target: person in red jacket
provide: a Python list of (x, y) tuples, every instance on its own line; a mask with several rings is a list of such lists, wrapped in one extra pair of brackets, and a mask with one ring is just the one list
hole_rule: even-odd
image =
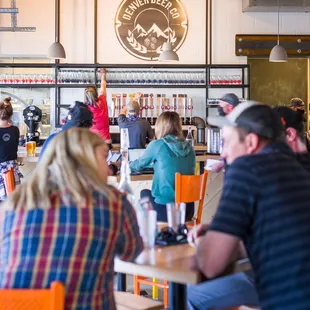
[(90, 130), (97, 133), (105, 139), (106, 143), (110, 144), (112, 143), (110, 134), (109, 125), (109, 120), (108, 107), (106, 97), (106, 70), (102, 68), (101, 73), (101, 94), (99, 97), (96, 87), (92, 86), (85, 89), (85, 104), (88, 105), (89, 110), (93, 113), (93, 124)]

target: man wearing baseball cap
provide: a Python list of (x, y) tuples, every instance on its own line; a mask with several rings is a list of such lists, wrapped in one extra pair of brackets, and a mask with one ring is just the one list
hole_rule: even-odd
[[(223, 138), (224, 142), (222, 156), (229, 165), (225, 175), (222, 195), (214, 219), (210, 225), (189, 236), (189, 242), (196, 242), (196, 263), (208, 279), (213, 278), (220, 275), (231, 262), (236, 259), (241, 244), (245, 245), (255, 276), (255, 286), (258, 293), (261, 310), (273, 310), (310, 309), (310, 287), (308, 283), (310, 272), (310, 224), (310, 211), (309, 207), (310, 195), (310, 174), (297, 160), (295, 154), (285, 141), (285, 131), (281, 119), (271, 107), (255, 102), (246, 102), (239, 105), (226, 117), (208, 117), (208, 123), (223, 128)], [(238, 294), (244, 293), (241, 287), (236, 288), (234, 282), (226, 283), (225, 277), (188, 288), (189, 309), (203, 309), (239, 306)], [(247, 303), (246, 295), (240, 300)], [(221, 292), (221, 284), (225, 292)], [(249, 299), (249, 306), (253, 302)]]
[(139, 117), (140, 110), (140, 106), (137, 100), (133, 100), (128, 103), (121, 113), (118, 118), (118, 124), (120, 128), (128, 128), (129, 138), (129, 143), (131, 149), (135, 148), (140, 149), (146, 147), (146, 143), (153, 139), (154, 135), (153, 131), (149, 122), (146, 120)]
[(229, 114), (240, 102), (239, 98), (233, 93), (227, 93), (219, 99), (219, 103), (218, 110), (220, 116), (225, 116)]
[[(221, 116), (225, 116), (232, 112), (232, 111), (240, 102), (239, 98), (233, 93), (228, 93), (224, 95), (219, 99), (218, 114)], [(212, 165), (210, 171), (218, 173), (225, 166), (225, 162), (223, 160), (219, 160), (219, 161), (215, 163)]]
[[(93, 115), (92, 113), (84, 103), (77, 101), (75, 101), (74, 106), (70, 109), (66, 118), (65, 124), (62, 126), (61, 131), (66, 130), (73, 127), (89, 128), (92, 126), (93, 122)], [(50, 142), (59, 132), (58, 132), (51, 134), (46, 140), (43, 145), (41, 150), (39, 159), (41, 158), (46, 148), (46, 147)]]

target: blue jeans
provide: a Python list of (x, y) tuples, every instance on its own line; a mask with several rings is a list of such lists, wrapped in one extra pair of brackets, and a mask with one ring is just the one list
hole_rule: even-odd
[(244, 305), (255, 306), (259, 306), (259, 302), (255, 284), (254, 275), (252, 271), (244, 273), (238, 273), (213, 280), (207, 281), (197, 285), (189, 285), (187, 290), (188, 294), (188, 310), (204, 310), (208, 309), (217, 310)]

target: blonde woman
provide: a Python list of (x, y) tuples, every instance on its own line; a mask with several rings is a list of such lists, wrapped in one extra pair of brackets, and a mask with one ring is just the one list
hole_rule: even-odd
[(3, 175), (7, 171), (12, 167), (14, 172), (15, 185), (20, 184), (20, 179), (22, 176), (18, 168), (17, 161), (16, 163), (18, 149), (19, 137), (19, 128), (11, 124), (11, 120), (13, 115), (13, 108), (11, 102), (11, 98), (9, 97), (3, 100), (0, 104), (0, 201), (6, 200), (7, 195)]
[(0, 224), (0, 247), (1, 251), (0, 288), (48, 288), (51, 282), (57, 280), (64, 283), (66, 289), (65, 309), (111, 310), (115, 308), (113, 293), (114, 258), (117, 254), (122, 260), (131, 261), (141, 252), (143, 247), (134, 210), (125, 197), (116, 190), (107, 185), (107, 167), (106, 159), (108, 152), (107, 146), (102, 138), (86, 129), (80, 128), (72, 128), (57, 135), (47, 147), (44, 156), (31, 176), (7, 198), (1, 209)]
[[(157, 119), (155, 127), (155, 135), (157, 140), (151, 142), (148, 146), (143, 156), (129, 164), (132, 171), (139, 171), (153, 163), (154, 165), (154, 176), (152, 186), (152, 190), (143, 190), (140, 197), (149, 197), (158, 215), (157, 217), (158, 221), (167, 221), (166, 204), (175, 201), (175, 172), (188, 175), (194, 174), (196, 161), (194, 150), (189, 142), (184, 139), (182, 135), (182, 125), (179, 116), (176, 112), (164, 112)], [(186, 209), (186, 220), (190, 220), (193, 216), (194, 212), (194, 203), (189, 203)]]

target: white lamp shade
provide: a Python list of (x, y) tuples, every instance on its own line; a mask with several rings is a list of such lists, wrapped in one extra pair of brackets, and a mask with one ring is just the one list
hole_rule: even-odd
[(160, 54), (159, 61), (179, 61), (179, 58), (176, 52), (173, 51), (172, 43), (165, 42), (163, 45), (163, 52)]
[(270, 62), (287, 62), (288, 60), (287, 52), (286, 52), (285, 48), (278, 44), (279, 45), (274, 46), (272, 50), (271, 51), (269, 59)]
[(66, 57), (66, 55), (65, 50), (61, 43), (57, 42), (55, 42), (49, 47), (48, 52), (48, 57), (50, 58), (61, 59), (65, 59)]

